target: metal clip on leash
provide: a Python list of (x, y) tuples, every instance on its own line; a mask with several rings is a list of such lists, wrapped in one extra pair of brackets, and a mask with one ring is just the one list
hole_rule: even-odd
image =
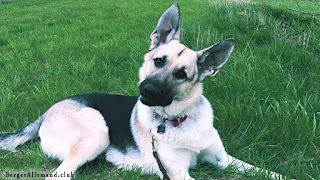
[[(152, 135), (151, 131), (151, 130), (150, 128), (150, 133), (152, 136), (152, 152), (154, 157), (155, 158), (161, 172), (162, 172), (163, 176), (163, 180), (170, 180), (169, 176), (168, 176), (167, 172), (163, 166), (160, 160), (157, 152), (155, 148), (155, 140), (154, 135)], [(152, 122), (156, 121), (155, 120), (155, 112), (153, 112), (153, 117)]]

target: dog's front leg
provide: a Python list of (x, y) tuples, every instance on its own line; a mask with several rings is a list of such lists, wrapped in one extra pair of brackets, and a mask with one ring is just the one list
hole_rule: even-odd
[(200, 156), (200, 161), (204, 162), (208, 162), (212, 164), (217, 168), (220, 169), (224, 169), (229, 166), (232, 165), (237, 168), (240, 172), (244, 172), (248, 170), (254, 170), (249, 172), (253, 175), (257, 172), (264, 172), (274, 179), (286, 179), (285, 177), (275, 172), (270, 171), (258, 168), (243, 161), (233, 157), (226, 152), (222, 142), (219, 136), (217, 131), (215, 130), (213, 134), (214, 138), (214, 141), (208, 148), (201, 152)]
[(208, 148), (201, 153), (200, 157), (200, 161), (202, 162), (206, 162), (210, 163), (219, 169), (224, 169), (229, 166), (231, 165), (235, 165), (235, 166), (238, 170), (242, 172), (249, 169), (253, 168), (255, 167), (251, 165), (235, 158), (231, 156), (228, 154), (227, 153), (224, 148), (221, 141), (218, 141), (213, 144)]
[(159, 155), (161, 161), (171, 180), (195, 180), (189, 174), (188, 170), (189, 170), (190, 165), (195, 164), (196, 162), (196, 154), (190, 150), (174, 148), (171, 146), (164, 143), (158, 142), (156, 148)]

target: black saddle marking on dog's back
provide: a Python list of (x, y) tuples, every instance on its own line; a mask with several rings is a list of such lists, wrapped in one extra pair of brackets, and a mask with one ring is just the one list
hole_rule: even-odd
[(99, 111), (103, 116), (106, 122), (109, 129), (110, 145), (115, 147), (123, 152), (126, 152), (128, 147), (137, 148), (137, 146), (134, 140), (132, 132), (130, 126), (130, 120), (132, 111), (138, 99), (138, 96), (128, 96), (105, 94), (101, 94), (98, 93), (94, 94), (87, 94), (74, 96), (69, 98), (79, 102), (87, 106), (95, 109)]

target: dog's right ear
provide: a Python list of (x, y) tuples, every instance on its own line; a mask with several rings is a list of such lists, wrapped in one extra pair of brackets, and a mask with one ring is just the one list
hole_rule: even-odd
[(178, 3), (174, 3), (171, 7), (164, 12), (158, 21), (157, 27), (155, 29), (151, 34), (151, 44), (149, 50), (151, 50), (162, 44), (166, 44), (172, 40), (180, 40), (180, 16), (179, 7)]
[(197, 60), (198, 69), (200, 76), (201, 81), (205, 76), (215, 76), (220, 69), (226, 62), (228, 59), (234, 48), (235, 43), (235, 39), (231, 38), (217, 43), (207, 48), (197, 52), (198, 54), (198, 62)]

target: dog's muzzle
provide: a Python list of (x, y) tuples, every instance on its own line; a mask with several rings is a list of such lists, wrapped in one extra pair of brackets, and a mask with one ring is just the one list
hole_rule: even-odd
[(158, 81), (150, 79), (146, 79), (141, 83), (139, 87), (140, 91), (140, 101), (144, 104), (148, 106), (167, 106), (171, 104), (173, 100), (172, 94), (171, 94), (169, 89), (161, 83)]

